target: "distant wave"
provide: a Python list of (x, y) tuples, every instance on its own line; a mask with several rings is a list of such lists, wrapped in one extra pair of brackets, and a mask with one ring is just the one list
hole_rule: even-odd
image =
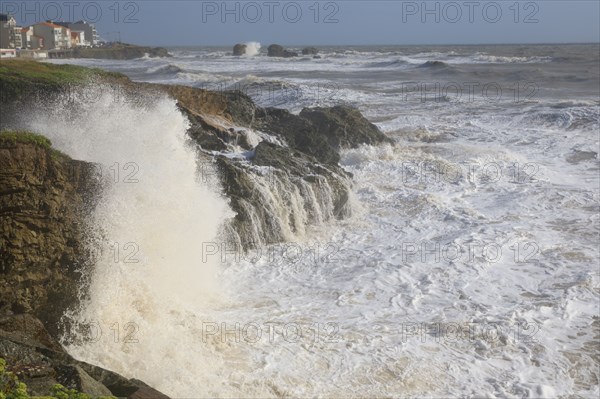
[(169, 64), (165, 65), (162, 65), (149, 68), (145, 71), (149, 74), (176, 74), (183, 71), (183, 69), (178, 66), (174, 64)]
[(370, 68), (383, 68), (398, 67), (405, 66), (408, 64), (406, 61), (400, 60), (395, 60), (391, 61), (375, 62), (367, 64), (365, 67)]
[(449, 67), (450, 66), (446, 63), (441, 61), (427, 61), (419, 66), (419, 67), (424, 68), (429, 68), (436, 69)]
[(552, 57), (539, 57), (535, 56), (529, 57), (519, 57), (501, 56), (497, 56), (481, 54), (473, 57), (473, 62), (486, 63), (490, 63), (503, 64), (508, 63), (512, 64), (517, 63), (543, 63), (552, 61)]

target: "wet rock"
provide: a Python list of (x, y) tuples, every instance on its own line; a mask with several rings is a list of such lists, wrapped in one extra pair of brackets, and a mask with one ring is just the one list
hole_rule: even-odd
[(336, 106), (331, 108), (304, 108), (300, 114), (301, 117), (311, 122), (317, 134), (326, 139), (329, 145), (336, 151), (345, 148), (355, 148), (363, 144), (375, 145), (385, 143), (391, 143), (392, 141), (380, 131), (378, 127), (368, 121), (357, 109), (346, 106)]
[(286, 141), (290, 147), (294, 148), (314, 157), (320, 162), (328, 164), (338, 164), (340, 159), (339, 155), (334, 149), (329, 146), (325, 136), (316, 130), (309, 120), (293, 114), (286, 110), (280, 109), (269, 108), (265, 110), (257, 110), (257, 125), (261, 130), (282, 136)]
[(71, 389), (76, 389), (77, 391), (86, 393), (93, 396), (109, 396), (113, 394), (108, 388), (92, 378), (78, 365), (57, 365), (54, 369), (57, 375), (57, 379), (58, 383)]
[(281, 45), (273, 44), (268, 47), (268, 56), (273, 57), (281, 57), (286, 58), (297, 57), (298, 55), (297, 53), (283, 48)]
[(288, 241), (311, 225), (325, 222), (331, 219), (348, 217), (351, 212), (349, 204), (349, 194), (351, 187), (350, 177), (337, 165), (322, 165), (313, 157), (295, 149), (262, 141), (255, 149), (253, 158), (249, 160), (242, 160), (219, 156), (216, 161), (219, 173), (225, 193), (230, 200), (230, 206), (236, 213), (233, 223), (233, 232), (236, 236), (236, 241), (244, 248), (252, 248), (262, 245)]
[(320, 52), (319, 51), (317, 48), (313, 47), (307, 47), (303, 49), (302, 52), (303, 55), (316, 55)]
[(236, 44), (233, 49), (233, 55), (236, 56), (241, 56), (246, 54), (247, 46), (248, 45), (242, 44)]

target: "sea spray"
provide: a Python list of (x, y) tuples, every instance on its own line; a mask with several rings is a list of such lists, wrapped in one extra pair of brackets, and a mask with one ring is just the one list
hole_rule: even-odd
[[(93, 237), (100, 248), (87, 292), (80, 309), (68, 315), (68, 324), (76, 327), (65, 338), (64, 343), (70, 353), (79, 359), (111, 369), (126, 376), (139, 378), (172, 396), (199, 394), (197, 385), (204, 368), (216, 363), (188, 323), (202, 316), (209, 304), (218, 302), (218, 291), (215, 276), (218, 265), (202, 258), (203, 243), (216, 241), (222, 224), (230, 215), (226, 201), (220, 197), (218, 186), (204, 186), (196, 175), (197, 155), (186, 143), (187, 119), (178, 111), (175, 101), (164, 96), (136, 105), (132, 99), (116, 98), (110, 87), (95, 86), (84, 89), (72, 97), (73, 103), (67, 108), (64, 103), (53, 102), (42, 112), (28, 113), (29, 119), (22, 121), (23, 126), (48, 136), (57, 148), (74, 158), (98, 163), (99, 171), (106, 186), (90, 224), (96, 226)], [(86, 335), (73, 340), (73, 332), (86, 330)]]
[(252, 57), (258, 55), (260, 52), (261, 47), (261, 43), (257, 42), (248, 42), (244, 44), (246, 45), (246, 51), (245, 55)]

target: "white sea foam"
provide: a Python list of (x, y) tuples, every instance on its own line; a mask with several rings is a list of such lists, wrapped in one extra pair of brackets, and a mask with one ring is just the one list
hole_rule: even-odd
[(257, 42), (247, 42), (246, 44), (245, 42), (246, 48), (246, 53), (245, 55), (249, 57), (253, 57), (259, 54), (260, 52), (261, 47), (261, 43)]

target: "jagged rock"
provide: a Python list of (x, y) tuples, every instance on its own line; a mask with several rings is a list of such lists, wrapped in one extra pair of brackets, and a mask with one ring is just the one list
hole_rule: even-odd
[(293, 114), (286, 110), (270, 108), (263, 110), (257, 110), (257, 125), (261, 130), (282, 136), (290, 146), (316, 158), (319, 161), (328, 164), (338, 164), (340, 159), (339, 154), (333, 149), (328, 144), (325, 136), (315, 130), (312, 124), (306, 119)]
[(378, 127), (368, 121), (357, 109), (346, 106), (337, 106), (330, 108), (304, 108), (299, 116), (310, 121), (314, 127), (317, 134), (325, 138), (331, 147), (336, 150), (347, 148), (355, 148), (362, 144), (366, 144), (373, 145), (392, 142), (389, 138), (382, 133)]
[(319, 51), (317, 48), (313, 47), (307, 47), (303, 49), (302, 52), (303, 55), (316, 55), (320, 52)]
[(233, 49), (233, 55), (236, 56), (241, 56), (246, 54), (247, 46), (248, 45), (242, 44), (236, 44)]
[(103, 396), (112, 395), (112, 392), (108, 388), (92, 378), (78, 365), (58, 365), (53, 369), (57, 374), (57, 379), (58, 383), (71, 389), (76, 389), (77, 391), (86, 393), (92, 396)]
[(296, 57), (299, 55), (295, 52), (284, 49), (281, 45), (273, 44), (268, 47), (268, 56), (273, 57), (280, 57), (287, 58)]

